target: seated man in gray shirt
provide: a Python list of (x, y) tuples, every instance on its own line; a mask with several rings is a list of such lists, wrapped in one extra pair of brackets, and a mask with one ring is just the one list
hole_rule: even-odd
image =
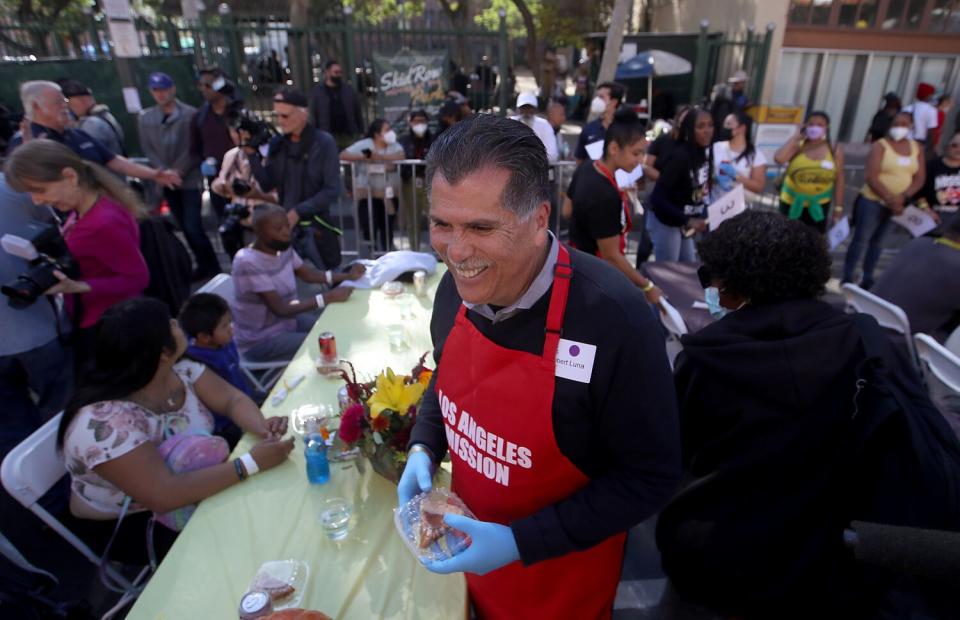
[(914, 333), (926, 333), (942, 343), (960, 323), (960, 215), (955, 215), (945, 226), (945, 235), (938, 239), (922, 237), (913, 240), (904, 246), (892, 264), (870, 291), (904, 309)]

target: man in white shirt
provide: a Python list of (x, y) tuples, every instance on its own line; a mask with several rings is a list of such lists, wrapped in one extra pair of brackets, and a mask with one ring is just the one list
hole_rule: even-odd
[(538, 101), (536, 95), (532, 93), (522, 93), (518, 97), (516, 105), (519, 114), (511, 117), (511, 119), (524, 123), (533, 130), (543, 143), (545, 147), (548, 161), (552, 163), (557, 161), (559, 156), (556, 137), (551, 125), (547, 120), (536, 115)]
[(939, 124), (937, 108), (928, 101), (935, 95), (935, 87), (927, 83), (920, 82), (917, 87), (915, 102), (902, 110), (912, 114), (914, 126), (911, 138), (924, 144), (928, 137), (928, 133), (937, 128)]

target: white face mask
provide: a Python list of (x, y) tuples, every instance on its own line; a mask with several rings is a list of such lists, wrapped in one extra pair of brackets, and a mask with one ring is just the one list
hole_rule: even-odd
[(590, 114), (601, 114), (606, 111), (607, 103), (603, 98), (597, 96), (592, 99), (590, 107)]
[(423, 137), (425, 134), (428, 128), (426, 124), (419, 123), (411, 125), (411, 129), (414, 134), (418, 137)]
[(397, 135), (392, 129), (383, 135), (384, 142), (389, 145), (395, 144), (397, 141)]
[(910, 133), (910, 129), (906, 127), (901, 127), (891, 127), (888, 132), (889, 136), (895, 141), (899, 141), (907, 137)]

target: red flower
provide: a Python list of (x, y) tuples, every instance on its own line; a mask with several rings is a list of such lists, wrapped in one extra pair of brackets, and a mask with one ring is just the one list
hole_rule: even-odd
[(390, 420), (389, 416), (385, 412), (375, 418), (372, 418), (370, 423), (371, 425), (371, 429), (376, 432), (383, 431), (389, 428), (390, 424)]
[(341, 421), (338, 433), (341, 440), (347, 444), (351, 444), (359, 440), (361, 436), (361, 424), (364, 413), (364, 409), (362, 405), (358, 404), (353, 404), (344, 411), (341, 417)]

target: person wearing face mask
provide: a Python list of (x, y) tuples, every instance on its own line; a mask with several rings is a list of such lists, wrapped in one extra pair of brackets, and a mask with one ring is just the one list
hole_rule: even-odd
[(583, 127), (574, 152), (574, 157), (578, 165), (585, 160), (591, 159), (586, 149), (587, 145), (603, 140), (606, 130), (613, 121), (616, 111), (624, 99), (626, 91), (622, 85), (615, 82), (604, 82), (597, 86), (594, 96), (590, 103), (589, 114), (590, 121)]
[[(315, 322), (320, 310), (330, 303), (347, 301), (354, 289), (337, 285), (346, 280), (356, 280), (364, 274), (364, 267), (355, 264), (347, 274), (319, 271), (304, 261), (291, 246), (291, 227), (284, 209), (276, 205), (264, 204), (255, 208), (253, 217), (254, 243), (238, 251), (234, 258), (232, 268), (235, 296), (232, 306), (235, 338), (238, 348), (246, 360), (262, 362), (291, 360)], [(308, 283), (326, 285), (330, 289), (311, 298), (298, 299), (296, 282), (298, 278)]]
[(331, 135), (310, 125), (306, 98), (300, 91), (286, 86), (274, 95), (273, 106), (280, 134), (269, 141), (265, 157), (260, 150), (248, 145), (241, 147), (248, 158), (250, 168), (263, 193), (277, 192), (280, 205), (286, 209), (289, 222), (295, 229), (294, 242), (299, 252), (319, 269), (336, 268), (341, 262), (340, 239), (342, 232), (331, 223), (330, 209), (339, 199), (341, 188), (340, 166), (335, 143)]
[[(855, 562), (843, 545), (843, 529), (854, 519), (894, 523), (910, 500), (885, 501), (889, 498), (909, 497), (916, 480), (904, 475), (895, 426), (883, 425), (888, 432), (873, 432), (887, 416), (879, 407), (857, 407), (856, 395), (863, 389), (864, 339), (879, 341), (878, 353), (903, 393), (926, 400), (927, 411), (935, 416), (916, 373), (900, 360), (872, 316), (847, 314), (822, 300), (831, 272), (831, 259), (821, 236), (811, 228), (772, 211), (750, 210), (726, 221), (699, 242), (700, 275), (719, 320), (681, 339), (683, 346), (675, 368), (685, 474), (683, 485), (659, 515), (656, 536), (671, 599), (714, 613), (689, 617), (810, 618), (829, 616), (839, 618), (874, 618), (887, 584)], [(869, 493), (880, 488), (884, 502)]]
[(310, 100), (310, 117), (315, 128), (332, 134), (338, 147), (342, 149), (354, 141), (363, 131), (363, 116), (360, 98), (349, 82), (344, 79), (344, 70), (338, 61), (330, 60), (324, 66), (324, 81), (312, 89)]
[[(926, 171), (922, 146), (910, 138), (912, 126), (912, 115), (904, 110), (895, 116), (886, 137), (872, 144), (866, 167), (866, 182), (854, 206), (854, 233), (844, 261), (843, 282), (853, 282), (858, 264), (863, 256), (863, 268), (860, 286), (868, 290), (873, 284), (873, 273), (880, 256), (881, 244), (892, 215), (900, 215), (913, 196), (924, 186)], [(868, 239), (865, 256), (863, 243)], [(930, 212), (936, 218), (936, 212)]]
[[(420, 244), (421, 222), (425, 221), (427, 206), (427, 199), (424, 182), (425, 170), (423, 166), (402, 165), (400, 172), (403, 186), (404, 198), (401, 205), (403, 218), (406, 225), (411, 248), (418, 249)], [(409, 113), (409, 131), (400, 138), (400, 143), (404, 150), (404, 157), (408, 160), (424, 160), (434, 139), (428, 123), (429, 117), (425, 110), (419, 109)]]
[(713, 120), (710, 112), (702, 108), (693, 108), (684, 117), (679, 129), (676, 144), (665, 160), (657, 159), (662, 166), (660, 175), (650, 196), (651, 211), (647, 215), (646, 224), (654, 245), (656, 261), (695, 261), (694, 234), (706, 231), (707, 226), (705, 202), (712, 186), (710, 157), (712, 152), (709, 147), (714, 133)]
[(533, 130), (543, 143), (545, 147), (549, 163), (557, 162), (559, 156), (555, 134), (549, 121), (537, 115), (538, 100), (536, 94), (527, 92), (519, 95), (516, 104), (519, 114), (509, 117), (513, 120), (521, 122)]
[[(365, 137), (341, 152), (340, 160), (353, 162), (353, 180), (354, 196), (357, 201), (357, 217), (365, 240), (373, 242), (374, 252), (385, 252), (394, 250), (393, 237), (396, 225), (397, 201), (400, 180), (396, 165), (385, 163), (405, 159), (405, 149), (398, 143), (396, 133), (385, 119), (375, 119), (371, 124)], [(373, 220), (373, 232), (375, 239), (371, 237), (370, 224)]]
[(776, 164), (787, 165), (780, 195), (780, 211), (792, 219), (797, 219), (815, 228), (822, 233), (826, 231), (831, 212), (830, 205), (834, 203), (832, 221), (837, 222), (843, 217), (844, 209), (842, 202), (844, 194), (843, 157), (842, 149), (831, 144), (829, 130), (830, 118), (824, 111), (813, 111), (809, 115), (794, 137), (776, 151), (774, 157)]
[(623, 190), (618, 186), (615, 176), (617, 170), (632, 171), (640, 162), (646, 142), (643, 126), (631, 110), (617, 115), (605, 134), (604, 157), (600, 160), (583, 163), (575, 172), (568, 189), (568, 195), (573, 207), (569, 233), (571, 246), (603, 259), (615, 267), (643, 292), (650, 303), (656, 303), (663, 293), (625, 259), (626, 236), (632, 228), (631, 204)]
[(764, 188), (766, 180), (766, 159), (762, 152), (756, 150), (752, 140), (753, 119), (744, 112), (729, 114), (725, 119), (720, 141), (715, 142), (712, 146), (712, 171), (714, 182), (710, 197), (715, 200), (734, 189), (736, 185), (743, 185), (747, 202), (755, 202)]

